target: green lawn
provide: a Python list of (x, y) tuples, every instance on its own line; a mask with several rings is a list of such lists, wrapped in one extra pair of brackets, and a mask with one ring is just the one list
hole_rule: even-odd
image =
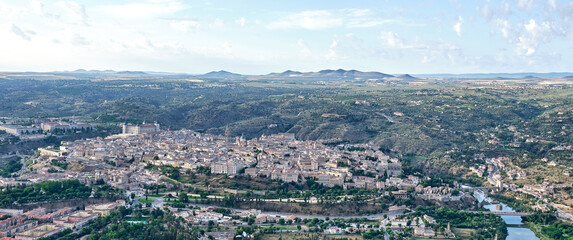
[(452, 229), (457, 238), (459, 238), (470, 239), (476, 235), (476, 230), (472, 229), (460, 228), (454, 228)]
[(150, 198), (146, 200), (145, 198), (141, 198), (137, 200), (142, 203), (152, 203), (156, 200), (151, 198)]

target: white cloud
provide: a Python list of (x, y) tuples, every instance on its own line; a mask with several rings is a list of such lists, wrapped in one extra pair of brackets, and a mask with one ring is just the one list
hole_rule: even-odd
[(172, 14), (185, 9), (190, 8), (177, 1), (148, 1), (143, 3), (132, 3), (120, 5), (109, 5), (105, 7), (105, 11), (111, 14), (124, 18), (146, 18)]
[(90, 43), (86, 38), (80, 35), (76, 34), (75, 34), (71, 42), (72, 44), (77, 46), (82, 45), (89, 45)]
[(382, 32), (380, 37), (386, 45), (392, 48), (404, 49), (408, 48), (412, 48), (415, 46), (404, 44), (403, 40), (401, 39), (397, 33), (391, 32)]
[(328, 60), (334, 60), (338, 59), (338, 54), (336, 50), (337, 46), (338, 46), (338, 42), (335, 40), (330, 44), (328, 52), (325, 57)]
[(457, 37), (461, 37), (461, 26), (463, 22), (463, 18), (460, 16), (458, 17), (458, 21), (455, 25), (454, 23), (453, 29), (456, 33), (459, 36)]
[[(57, 5), (65, 10), (74, 21), (78, 21), (83, 24), (87, 24), (88, 18), (86, 11), (84, 6), (74, 1), (60, 1), (55, 5)], [(42, 5), (40, 2), (39, 11), (42, 11)], [(38, 11), (38, 7), (36, 2), (36, 6), (34, 6), (35, 10)]]
[(232, 55), (233, 51), (232, 53), (232, 46), (227, 42), (225, 42), (222, 47), (223, 49), (223, 53), (226, 55)]
[(309, 48), (306, 44), (302, 39), (299, 39), (297, 42), (297, 46), (299, 47), (301, 54), (305, 57), (307, 57), (311, 55), (312, 54)]
[(44, 3), (36, 0), (32, 0), (31, 2), (30, 0), (30, 4), (32, 8), (32, 12), (39, 15), (43, 15), (44, 13)]
[(339, 18), (335, 16), (329, 11), (324, 11), (306, 11), (291, 15), (278, 21), (273, 22), (267, 25), (268, 28), (273, 29), (285, 29), (300, 28), (312, 30), (322, 29), (327, 28), (338, 27), (342, 25), (343, 21)]
[(379, 38), (383, 41), (383, 46), (381, 49), (381, 55), (386, 59), (395, 59), (408, 58), (421, 59), (420, 63), (424, 64), (433, 63), (444, 63), (445, 60), (448, 64), (458, 65), (467, 64), (473, 59), (463, 54), (463, 49), (456, 45), (442, 40), (429, 40), (418, 38), (404, 39), (398, 33), (392, 32), (382, 32)]
[(546, 34), (551, 31), (551, 26), (546, 22), (542, 23), (542, 25), (537, 24), (535, 20), (530, 18), (529, 23), (528, 23), (524, 25), (525, 28), (528, 33), (534, 38), (542, 37), (543, 38), (547, 36)]
[(0, 3), (0, 16), (2, 17), (9, 18), (13, 18), (27, 13), (29, 11), (25, 8), (23, 8), (11, 6), (5, 4), (1, 2)]
[(392, 46), (390, 47), (395, 47), (398, 45), (400, 45), (400, 41), (399, 41), (397, 33), (389, 32), (383, 32), (381, 35), (381, 39), (387, 43), (387, 45)]
[[(426, 31), (419, 23), (432, 24), (433, 19), (444, 19), (440, 15), (402, 5), (403, 12), (384, 7), (365, 9), (334, 9), (318, 11), (299, 11), (295, 8), (273, 9), (251, 9), (256, 4), (242, 4), (232, 11), (198, 3), (192, 11), (186, 11), (190, 1), (176, 0), (103, 1), (55, 0), (0, 1), (0, 36), (4, 37), (0, 49), (0, 65), (7, 69), (43, 69), (48, 70), (72, 68), (159, 69), (178, 71), (202, 71), (217, 66), (231, 70), (242, 68), (264, 72), (286, 67), (296, 70), (330, 68), (335, 64), (345, 68), (379, 68), (387, 66), (397, 72), (413, 69), (417, 71), (463, 71), (476, 69), (478, 71), (526, 69), (531, 64), (544, 71), (567, 69), (567, 62), (573, 58), (570, 53), (573, 36), (573, 1), (523, 1), (519, 7), (516, 0), (484, 1), (478, 4), (460, 1), (444, 10), (455, 14), (448, 23), (440, 22), (440, 32)], [(460, 44), (463, 49), (452, 43), (464, 42), (457, 36), (468, 36), (470, 29), (469, 22), (472, 26), (472, 36), (476, 37), (475, 41), (489, 41), (482, 51), (471, 51), (464, 48), (472, 45)], [(471, 14), (456, 13), (455, 4), (464, 3), (463, 9), (476, 9), (486, 20), (473, 19)], [(308, 30), (329, 30), (308, 35)], [(556, 60), (558, 56), (549, 53), (561, 53), (563, 60)], [(273, 29), (287, 29), (290, 31), (277, 31)], [(535, 12), (525, 10), (530, 6)], [(464, 55), (465, 51), (476, 55)], [(188, 68), (191, 61), (193, 69)]]
[(366, 28), (378, 26), (386, 23), (395, 22), (392, 20), (379, 18), (371, 9), (341, 9), (339, 10), (325, 10), (305, 11), (289, 15), (267, 25), (267, 28), (272, 29), (296, 29), (298, 28), (311, 30), (315, 30), (339, 27), (356, 28)]
[(377, 26), (389, 23), (396, 22), (393, 20), (371, 19), (365, 20), (367, 19), (356, 19), (352, 20), (349, 20), (346, 26), (350, 28), (368, 28)]
[(526, 23), (519, 25), (513, 25), (508, 20), (496, 19), (495, 23), (502, 35), (509, 43), (515, 44), (515, 50), (518, 55), (531, 56), (535, 54), (540, 45), (549, 42), (561, 34), (555, 30), (554, 23), (548, 22), (543, 22), (539, 24), (533, 19), (531, 19)]
[(172, 22), (171, 20), (170, 26), (175, 29), (185, 32), (191, 31), (199, 28), (200, 26), (199, 22), (194, 20), (173, 20)]
[(34, 34), (32, 32), (26, 31), (26, 32), (16, 25), (14, 24), (12, 24), (11, 28), (11, 32), (19, 36), (23, 39), (29, 41), (31, 40), (30, 34)]
[(53, 37), (51, 41), (54, 43), (61, 44), (65, 44), (69, 46), (86, 46), (91, 44), (91, 40), (90, 42), (86, 37), (86, 36), (81, 35), (71, 29), (65, 29), (54, 33), (52, 37)]
[(517, 0), (517, 6), (522, 9), (528, 11), (532, 9), (534, 1), (532, 0)]
[(424, 64), (433, 62), (435, 60), (432, 58), (430, 58), (426, 55), (424, 55), (421, 61), (421, 63), (425, 63)]
[(209, 27), (212, 28), (219, 28), (225, 26), (225, 21), (223, 19), (217, 18), (215, 19), (214, 19), (212, 23), (209, 24)]
[(492, 17), (493, 15), (492, 10), (488, 4), (486, 4), (482, 6), (477, 8), (477, 10), (481, 16), (485, 19), (489, 21)]
[(373, 11), (369, 9), (346, 9), (341, 11), (343, 15), (345, 15), (344, 19), (346, 27), (353, 28), (368, 28), (377, 26), (388, 23), (395, 22), (394, 20), (388, 19), (384, 19), (377, 17)]
[(363, 17), (372, 15), (372, 11), (369, 9), (347, 9), (348, 15), (352, 17)]
[(548, 2), (550, 6), (552, 9), (556, 9), (557, 5), (556, 6), (556, 1), (554, 0), (549, 0)]
[(518, 38), (518, 42), (517, 46), (521, 49), (518, 49), (519, 53), (525, 54), (526, 56), (530, 56), (535, 53), (538, 46), (542, 43), (548, 42), (553, 35), (553, 28), (551, 24), (547, 22), (544, 22), (538, 25), (534, 19), (530, 19), (529, 23), (523, 25), (524, 26), (526, 33)]
[(151, 40), (145, 37), (141, 37), (137, 38), (132, 41), (124, 43), (125, 44), (129, 47), (138, 50), (146, 52), (154, 52), (156, 48)]
[[(572, 40), (573, 21), (570, 20), (573, 13), (573, 3), (560, 3), (554, 0), (548, 0), (543, 2), (532, 0), (515, 0), (512, 5), (513, 9), (510, 8), (509, 3), (505, 2), (500, 3), (496, 6), (492, 6), (489, 1), (481, 8), (478, 9), (483, 17), (497, 30), (508, 43), (513, 45), (516, 55), (521, 57), (525, 56), (530, 57), (537, 55), (540, 47), (554, 40), (568, 37)], [(541, 14), (532, 15), (530, 12), (534, 9)]]
[(517, 39), (515, 36), (516, 34), (514, 29), (509, 21), (501, 19), (496, 19), (495, 24), (499, 29), (501, 32), (503, 37), (507, 39)]
[(511, 10), (511, 6), (509, 3), (505, 2), (501, 3), (502, 4), (498, 7), (494, 7), (490, 6), (490, 2), (488, 1), (482, 6), (477, 8), (478, 12), (482, 17), (488, 21), (490, 21), (496, 18), (509, 16), (514, 13)]
[[(51, 5), (50, 7), (56, 6), (59, 8), (55, 9), (52, 9), (48, 10), (48, 8), (44, 2), (39, 1), (35, 0), (31, 0), (30, 3), (31, 9), (31, 13), (37, 15), (47, 18), (51, 19), (62, 20), (62, 10), (67, 11), (64, 7), (57, 5), (61, 2), (55, 2), (57, 3)], [(77, 22), (77, 19), (73, 19), (75, 20), (70, 20)], [(80, 21), (80, 23), (85, 23), (84, 21)]]
[(242, 27), (244, 27), (246, 22), (246, 19), (243, 17), (242, 17), (238, 19), (234, 22), (236, 23)]

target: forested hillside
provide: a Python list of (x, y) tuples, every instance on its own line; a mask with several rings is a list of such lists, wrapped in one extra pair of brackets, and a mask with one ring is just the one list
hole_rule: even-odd
[[(223, 135), (227, 127), (233, 136), (257, 137), (261, 135), (282, 132), (295, 133), (298, 139), (320, 140), (332, 144), (373, 142), (388, 151), (403, 155), (434, 156), (442, 157), (449, 150), (448, 157), (457, 160), (469, 160), (473, 154), (482, 153), (493, 156), (510, 152), (528, 153), (531, 157), (541, 155), (568, 162), (572, 156), (551, 149), (557, 146), (573, 144), (572, 132), (573, 92), (569, 84), (540, 84), (542, 80), (497, 82), (470, 80), (465, 81), (431, 80), (375, 81), (282, 79), (266, 79), (262, 78), (242, 80), (197, 79), (181, 76), (116, 79), (100, 79), (96, 76), (91, 79), (36, 79), (32, 77), (21, 79), (0, 79), (0, 116), (37, 118), (82, 116), (98, 123), (110, 123), (158, 121), (165, 130), (185, 128)], [(522, 164), (528, 164), (525, 158)]]

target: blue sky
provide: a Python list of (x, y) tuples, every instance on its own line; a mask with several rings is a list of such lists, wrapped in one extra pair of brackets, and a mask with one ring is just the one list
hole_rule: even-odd
[(460, 1), (366, 1), (325, 0), (309, 1), (253, 1), (239, 0), (217, 1), (148, 0), (140, 1), (119, 1), (113, 0), (81, 1), (1, 0), (0, 5), (0, 71), (41, 71), (91, 69), (136, 70), (199, 73), (222, 69), (243, 74), (262, 74), (287, 70), (312, 71), (343, 68), (390, 73), (467, 73), (490, 72), (552, 72), (573, 71), (573, 2), (556, 0)]

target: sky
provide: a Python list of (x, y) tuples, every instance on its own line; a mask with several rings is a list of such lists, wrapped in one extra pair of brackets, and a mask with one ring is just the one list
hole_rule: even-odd
[(395, 1), (373, 0), (350, 1), (344, 0), (292, 0), (284, 1), (262, 0), (192, 0), (146, 0), (132, 1), (110, 0), (45, 1), (37, 0), (0, 0), (0, 71), (58, 71), (79, 69), (153, 71), (187, 73), (203, 73), (216, 70), (224, 70), (244, 74), (263, 74), (288, 70), (305, 71), (316, 71), (324, 69), (351, 69), (389, 73), (488, 73), (511, 72), (573, 72), (573, 1), (547, 0), (468, 1), (444, 0), (440, 1), (422, 0)]

